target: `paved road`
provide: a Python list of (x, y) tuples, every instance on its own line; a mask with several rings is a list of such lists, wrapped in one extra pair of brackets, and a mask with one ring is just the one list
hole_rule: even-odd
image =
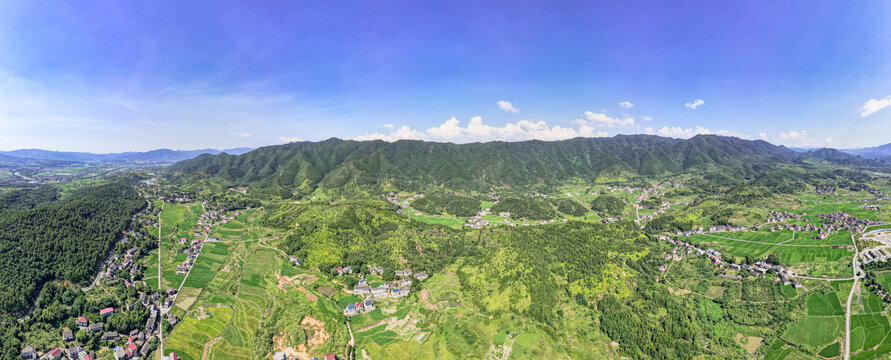
[[(162, 269), (163, 265), (162, 258), (162, 241), (161, 237), (162, 221), (162, 214), (164, 205), (164, 201), (162, 201), (161, 210), (158, 214), (158, 251), (158, 287), (159, 291), (162, 291)], [(159, 358), (162, 358), (164, 355), (164, 344), (165, 344), (163, 336), (163, 323), (160, 327), (158, 325), (160, 349), (160, 354)], [(161, 304), (157, 304), (159, 309), (161, 308)]]
[(851, 235), (852, 242), (855, 250), (852, 262), (852, 268), (854, 275), (854, 283), (847, 299), (846, 305), (845, 340), (845, 351), (844, 360), (850, 360), (850, 346), (851, 336), (850, 332), (851, 322), (851, 305), (854, 294), (858, 289), (859, 281), (859, 274), (860, 270), (858, 261), (859, 254), (853, 232)]

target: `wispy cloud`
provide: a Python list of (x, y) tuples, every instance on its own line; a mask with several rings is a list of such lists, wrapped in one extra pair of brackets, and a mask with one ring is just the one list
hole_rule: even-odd
[(288, 143), (301, 141), (300, 137), (296, 136), (290, 137), (280, 136), (279, 139), (284, 143)]
[(511, 102), (505, 100), (501, 100), (497, 102), (498, 107), (503, 110), (507, 112), (517, 113), (520, 111), (516, 108), (515, 108)]
[(702, 99), (697, 99), (692, 102), (689, 102), (685, 104), (685, 107), (692, 109), (696, 109), (705, 103), (704, 102)]
[(861, 107), (860, 112), (860, 117), (863, 118), (867, 117), (891, 105), (891, 96), (886, 97), (888, 98), (882, 99), (870, 99)]
[(630, 102), (626, 101), (624, 101), (619, 103), (620, 106), (627, 109), (634, 107), (634, 104)]

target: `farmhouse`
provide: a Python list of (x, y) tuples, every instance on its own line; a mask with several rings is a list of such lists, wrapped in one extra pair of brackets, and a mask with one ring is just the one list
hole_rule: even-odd
[(73, 331), (69, 329), (66, 329), (62, 331), (62, 335), (63, 341), (68, 342), (70, 342), (74, 340), (74, 335)]
[(99, 332), (103, 330), (104, 326), (104, 324), (102, 323), (93, 323), (94, 324), (90, 324), (88, 327), (89, 332)]

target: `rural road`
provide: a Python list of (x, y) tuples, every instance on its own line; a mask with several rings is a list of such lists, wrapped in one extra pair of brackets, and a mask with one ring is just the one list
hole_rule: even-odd
[(854, 283), (847, 299), (846, 306), (845, 333), (845, 347), (844, 360), (850, 360), (850, 346), (851, 336), (850, 332), (851, 322), (851, 304), (854, 293), (858, 290), (859, 276), (859, 270), (857, 262), (859, 254), (853, 232), (851, 235), (852, 242), (854, 246), (854, 254), (852, 262), (852, 267), (854, 275)]
[[(162, 258), (162, 240), (161, 236), (162, 222), (162, 214), (165, 201), (162, 201), (161, 209), (158, 214), (158, 251), (158, 286), (159, 292), (162, 291), (162, 269), (163, 265)], [(164, 344), (165, 344), (163, 336), (163, 325), (158, 327), (160, 350), (161, 357), (165, 356), (164, 355)], [(161, 304), (157, 304), (158, 308), (161, 308)]]

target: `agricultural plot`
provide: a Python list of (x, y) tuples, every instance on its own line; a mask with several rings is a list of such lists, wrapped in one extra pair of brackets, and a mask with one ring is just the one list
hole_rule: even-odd
[(845, 321), (844, 316), (804, 316), (793, 323), (789, 325), (783, 334), (782, 339), (793, 345), (821, 349), (834, 342), (843, 335)]
[[(271, 282), (271, 274), (281, 269), (283, 261), (278, 253), (258, 247), (251, 243), (238, 243), (227, 263), (233, 265), (230, 271), (218, 271), (214, 274), (207, 270), (208, 274), (198, 276), (192, 285), (206, 284), (203, 291), (184, 319), (184, 323), (200, 321), (205, 314), (201, 309), (220, 308), (227, 309), (230, 315), (222, 327), (213, 332), (201, 332), (193, 327), (179, 326), (173, 331), (167, 343), (179, 344), (174, 348), (186, 354), (207, 354), (210, 358), (227, 359), (251, 359), (255, 357), (251, 345), (254, 341), (255, 333), (266, 313), (270, 302), (274, 300), (277, 290)], [(226, 248), (226, 244), (216, 244), (209, 250), (208, 259), (213, 263), (207, 266), (219, 266), (215, 257), (221, 257)], [(190, 339), (201, 338), (202, 342), (195, 342)], [(234, 266), (240, 261), (240, 266)]]
[(852, 256), (845, 245), (799, 245), (783, 243), (783, 238), (778, 235), (769, 235), (763, 238), (759, 235), (771, 233), (755, 232), (738, 232), (736, 233), (706, 234), (698, 234), (685, 238), (690, 242), (708, 248), (713, 248), (732, 257), (741, 258), (752, 256), (759, 259), (765, 258), (770, 254), (777, 255), (782, 263), (800, 269), (798, 272), (803, 275), (816, 276), (850, 276), (851, 270), (847, 260)]
[(844, 315), (844, 310), (838, 297), (836, 292), (832, 292), (827, 294), (815, 293), (807, 298), (807, 314), (813, 316), (825, 316)]

